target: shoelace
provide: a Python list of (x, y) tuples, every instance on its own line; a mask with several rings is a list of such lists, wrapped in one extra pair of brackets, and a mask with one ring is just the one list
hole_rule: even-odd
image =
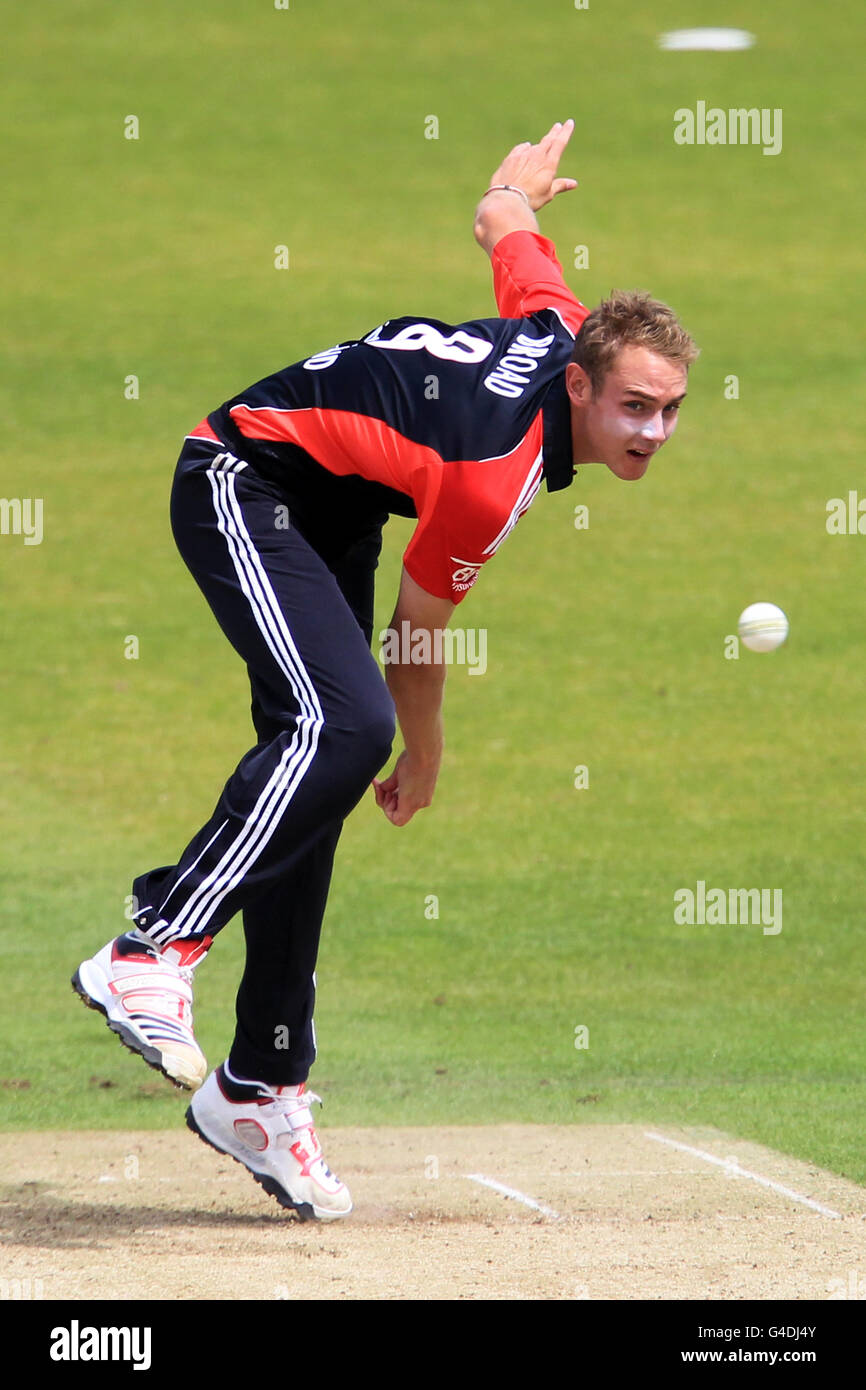
[[(192, 989), (194, 982), (195, 965), (191, 966), (180, 966), (173, 962), (158, 955), (150, 961), (150, 967), (164, 972), (168, 970), (174, 976), (184, 981)], [(143, 967), (138, 964), (130, 964), (129, 974), (140, 973)], [(124, 957), (119, 963), (123, 963)]]
[(194, 983), (195, 966), (189, 966), (185, 967), (177, 965), (175, 963), (162, 960), (160, 963), (163, 968), (170, 966), (176, 976), (188, 985), (192, 991)]
[[(198, 962), (190, 966), (181, 966), (157, 952), (154, 958), (150, 960), (150, 965), (154, 968), (169, 971), (181, 979), (191, 987), (193, 986), (195, 969)], [(141, 970), (141, 966), (136, 965), (133, 972)]]
[(315, 1131), (311, 1114), (309, 1122), (299, 1125), (293, 1124), (293, 1116), (302, 1110), (308, 1110), (312, 1102), (323, 1106), (323, 1101), (317, 1094), (310, 1091), (305, 1091), (299, 1096), (290, 1096), (280, 1095), (277, 1091), (260, 1082), (257, 1083), (260, 1094), (268, 1096), (278, 1113), (284, 1115), (293, 1131), (304, 1129)]

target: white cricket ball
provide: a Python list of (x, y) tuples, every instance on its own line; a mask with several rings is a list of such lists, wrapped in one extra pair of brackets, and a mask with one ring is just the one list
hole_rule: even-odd
[(738, 631), (740, 639), (749, 649), (760, 652), (775, 650), (786, 640), (789, 630), (788, 620), (783, 610), (774, 604), (766, 602), (758, 602), (747, 607), (740, 616), (738, 622)]

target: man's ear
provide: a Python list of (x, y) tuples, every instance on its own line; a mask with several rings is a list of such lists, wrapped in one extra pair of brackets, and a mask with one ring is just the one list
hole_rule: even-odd
[(577, 363), (572, 362), (567, 365), (565, 377), (567, 393), (572, 403), (578, 406), (587, 406), (592, 396), (592, 385), (589, 377), (585, 370)]

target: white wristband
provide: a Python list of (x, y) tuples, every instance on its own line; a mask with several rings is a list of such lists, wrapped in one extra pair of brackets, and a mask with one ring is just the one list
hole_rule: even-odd
[(515, 193), (522, 197), (531, 211), (533, 211), (529, 197), (523, 190), (515, 185), (505, 184), (503, 185), (494, 185), (489, 188), (483, 196), (487, 196), (488, 193), (495, 191), (507, 191)]

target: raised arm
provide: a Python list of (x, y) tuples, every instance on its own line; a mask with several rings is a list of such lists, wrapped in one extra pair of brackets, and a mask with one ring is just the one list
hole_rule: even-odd
[(499, 240), (513, 231), (524, 230), (538, 233), (539, 227), (534, 213), (548, 203), (558, 194), (578, 187), (575, 179), (556, 177), (559, 161), (574, 129), (574, 122), (570, 119), (563, 124), (557, 122), (537, 145), (525, 142), (513, 148), (493, 174), (490, 183), (491, 189), (481, 198), (475, 213), (474, 236), (489, 256)]

